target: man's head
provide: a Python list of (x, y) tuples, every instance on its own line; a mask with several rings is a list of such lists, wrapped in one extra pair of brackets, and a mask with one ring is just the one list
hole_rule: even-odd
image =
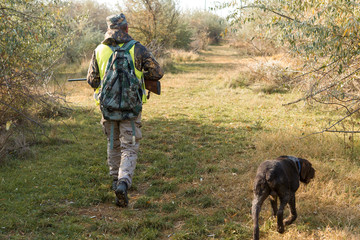
[(108, 28), (109, 29), (114, 29), (123, 30), (124, 32), (128, 32), (128, 25), (124, 14), (122, 12), (121, 14), (113, 15), (107, 17), (106, 20)]

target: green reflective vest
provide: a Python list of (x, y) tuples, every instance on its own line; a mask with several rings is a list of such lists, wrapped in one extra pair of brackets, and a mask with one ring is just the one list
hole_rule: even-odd
[[(102, 81), (105, 74), (107, 64), (110, 57), (113, 52), (111, 48), (108, 46), (104, 44), (100, 44), (95, 50), (97, 64), (98, 64), (99, 71), (101, 82), (100, 86), (95, 90), (95, 94), (94, 94), (97, 105), (99, 105), (98, 94), (99, 96), (99, 91), (102, 86)], [(129, 51), (132, 58), (134, 64), (135, 74), (137, 78), (140, 82), (143, 78), (143, 72), (138, 70), (135, 66), (134, 52), (135, 44)], [(145, 88), (145, 83), (143, 80), (143, 86), (142, 84), (143, 91), (142, 102), (145, 103), (147, 98), (146, 99)], [(120, 48), (124, 43), (121, 43), (123, 44), (119, 44)]]

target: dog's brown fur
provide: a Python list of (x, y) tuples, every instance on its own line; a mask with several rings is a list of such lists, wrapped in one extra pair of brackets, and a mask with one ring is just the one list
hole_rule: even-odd
[[(279, 233), (284, 233), (284, 226), (288, 225), (294, 222), (297, 217), (297, 214), (295, 204), (295, 193), (299, 187), (299, 181), (308, 184), (315, 175), (315, 170), (312, 165), (308, 160), (289, 156), (281, 156), (275, 160), (268, 160), (261, 163), (257, 170), (254, 185), (254, 199), (252, 205), (252, 215), (254, 224), (253, 239), (258, 240), (259, 238), (259, 227), (258, 220), (261, 207), (266, 198), (270, 195), (270, 200), (274, 216), (277, 216), (277, 229)], [(290, 216), (283, 223), (283, 214), (284, 208), (288, 203), (290, 207)], [(280, 205), (277, 209), (277, 196), (280, 200)]]

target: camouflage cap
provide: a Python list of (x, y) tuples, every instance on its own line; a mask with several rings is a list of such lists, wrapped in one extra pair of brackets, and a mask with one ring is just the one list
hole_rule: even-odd
[(127, 22), (124, 14), (122, 12), (121, 14), (113, 15), (107, 17), (106, 20), (108, 28), (109, 29), (120, 29), (121, 26), (127, 24)]

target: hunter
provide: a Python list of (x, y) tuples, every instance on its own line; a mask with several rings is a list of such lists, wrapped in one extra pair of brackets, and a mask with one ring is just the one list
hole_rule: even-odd
[[(128, 195), (128, 190), (131, 186), (139, 150), (140, 140), (142, 138), (141, 125), (141, 112), (134, 121), (135, 124), (131, 124), (130, 120), (114, 121), (107, 120), (102, 117), (101, 122), (104, 132), (107, 137), (107, 163), (109, 167), (109, 174), (113, 177), (112, 184), (112, 188), (115, 192), (115, 204), (121, 207), (125, 207), (129, 204)], [(117, 15), (113, 15), (106, 18), (108, 28), (104, 39), (100, 45), (98, 45), (93, 54), (88, 71), (87, 78), (87, 82), (95, 91), (95, 98), (99, 92), (109, 59), (113, 52), (113, 47), (118, 46), (122, 46), (134, 39), (128, 33), (128, 23), (123, 13)], [(146, 81), (157, 81), (161, 79), (164, 73), (162, 69), (150, 51), (144, 46), (137, 41), (129, 50), (135, 69), (135, 75), (139, 80), (143, 79)], [(145, 93), (142, 97), (142, 101), (147, 102)], [(135, 142), (133, 142), (133, 135), (135, 135)]]

